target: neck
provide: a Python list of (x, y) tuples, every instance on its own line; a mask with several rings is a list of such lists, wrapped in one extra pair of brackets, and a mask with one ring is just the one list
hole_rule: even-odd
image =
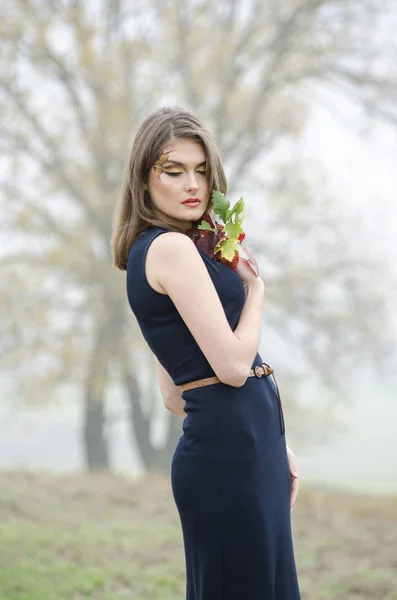
[(184, 233), (191, 228), (193, 222), (189, 221), (183, 221), (175, 219), (163, 213), (159, 212), (159, 218), (166, 223), (171, 226), (175, 226), (180, 228)]

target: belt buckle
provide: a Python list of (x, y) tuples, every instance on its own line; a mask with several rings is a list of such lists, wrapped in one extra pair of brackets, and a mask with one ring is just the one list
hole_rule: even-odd
[(255, 367), (254, 370), (255, 376), (259, 378), (260, 377), (264, 375), (265, 376), (271, 375), (274, 371), (274, 370), (270, 365), (266, 363), (262, 363), (261, 365)]

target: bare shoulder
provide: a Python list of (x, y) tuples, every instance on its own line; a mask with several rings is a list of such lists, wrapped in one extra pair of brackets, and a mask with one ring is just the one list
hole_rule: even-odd
[(146, 276), (151, 287), (156, 291), (165, 295), (168, 293), (164, 288), (160, 281), (160, 276), (163, 275), (166, 268), (172, 265), (181, 267), (184, 263), (190, 265), (196, 261), (201, 260), (193, 241), (186, 235), (182, 233), (170, 231), (157, 236), (152, 242), (149, 247), (146, 258)]
[(148, 257), (149, 264), (153, 269), (155, 273), (162, 271), (166, 267), (180, 265), (182, 268), (183, 264), (191, 265), (193, 261), (197, 265), (201, 263), (201, 268), (205, 268), (199, 253), (193, 241), (184, 233), (172, 232), (166, 232), (156, 237), (151, 244), (148, 251)]
[(155, 253), (163, 256), (164, 253), (172, 255), (175, 254), (177, 255), (182, 252), (185, 251), (197, 254), (194, 242), (186, 234), (170, 231), (157, 236), (151, 245), (154, 249)]

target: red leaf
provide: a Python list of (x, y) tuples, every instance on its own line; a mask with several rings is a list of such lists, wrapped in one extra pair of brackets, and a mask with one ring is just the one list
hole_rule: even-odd
[(196, 246), (206, 253), (210, 258), (214, 258), (214, 250), (219, 240), (218, 236), (215, 232), (208, 230), (201, 230), (197, 228), (203, 220), (207, 222), (211, 227), (216, 228), (209, 214), (205, 213), (200, 219), (192, 223), (192, 227), (188, 229), (185, 233), (192, 239)]

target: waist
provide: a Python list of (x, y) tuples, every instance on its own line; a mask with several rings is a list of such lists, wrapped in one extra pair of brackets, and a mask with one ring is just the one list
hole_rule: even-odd
[[(214, 376), (212, 377), (200, 379), (185, 383), (180, 386), (182, 392), (192, 389), (214, 384), (222, 382), (218, 377)], [(274, 370), (269, 364), (263, 362), (261, 365), (257, 366), (250, 370), (248, 377), (255, 377), (259, 378), (263, 376), (267, 376), (273, 374)]]

